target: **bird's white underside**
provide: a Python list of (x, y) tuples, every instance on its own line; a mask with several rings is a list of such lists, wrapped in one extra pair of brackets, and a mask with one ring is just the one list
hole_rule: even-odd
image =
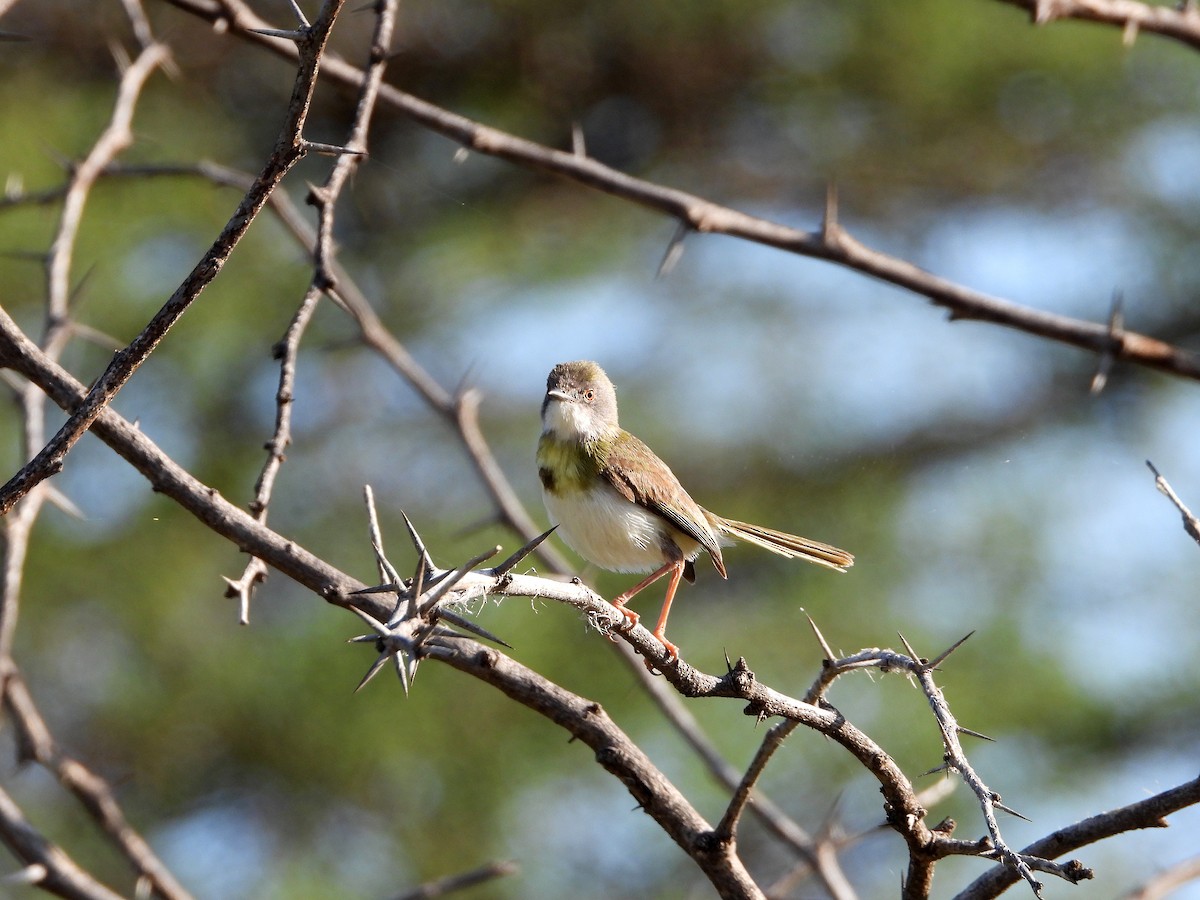
[(668, 533), (687, 558), (695, 558), (701, 545), (671, 527), (660, 517), (625, 498), (609, 485), (603, 484), (589, 491), (572, 492), (565, 496), (543, 492), (544, 501), (552, 522), (559, 523), (557, 534), (574, 550), (590, 562), (609, 571), (638, 573), (654, 571), (669, 560), (663, 549), (663, 538)]

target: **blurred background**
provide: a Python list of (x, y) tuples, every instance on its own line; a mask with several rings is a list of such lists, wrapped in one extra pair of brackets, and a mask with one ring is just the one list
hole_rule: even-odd
[[(651, 443), (705, 507), (837, 544), (858, 556), (846, 577), (745, 548), (728, 552), (728, 583), (703, 564), (673, 611), (671, 634), (691, 663), (713, 673), (741, 654), (771, 687), (800, 696), (819, 671), (821, 653), (802, 614), (810, 612), (836, 650), (899, 645), (898, 631), (929, 657), (974, 630), (939, 678), (959, 721), (998, 740), (966, 744), (979, 775), (1031, 821), (1001, 820), (1013, 846), (1196, 776), (1200, 710), (1195, 547), (1143, 463), (1150, 458), (1188, 502), (1200, 509), (1199, 384), (1120, 364), (1099, 396), (1088, 395), (1095, 357), (981, 322), (953, 322), (921, 298), (829, 265), (716, 236), (690, 236), (672, 274), (654, 277), (676, 225), (622, 200), (472, 154), (381, 107), (364, 164), (339, 210), (341, 260), (418, 362), (450, 389), (464, 380), (483, 389), (482, 424), (504, 471), (542, 524), (533, 457), (546, 372), (560, 360), (597, 359), (618, 385), (623, 425)], [(630, 173), (802, 229), (818, 227), (827, 183), (839, 184), (842, 224), (860, 240), (960, 283), (1040, 309), (1104, 322), (1119, 291), (1129, 328), (1197, 349), (1200, 211), (1200, 55), (1148, 34), (1124, 47), (1119, 29), (1064, 23), (1034, 29), (1023, 13), (1000, 2), (752, 0), (738, 2), (413, 0), (402, 4), (389, 83), (484, 123), (564, 149), (577, 122), (594, 157)], [(115, 784), (129, 816), (201, 898), (377, 896), (504, 858), (522, 871), (464, 897), (708, 897), (711, 888), (582, 745), (489, 688), (433, 663), (422, 667), (411, 698), (385, 678), (351, 695), (374, 654), (355, 644), (356, 621), (273, 574), (241, 628), (220, 576), (237, 577), (247, 560), (149, 487), (99, 442), (86, 437), (55, 481), (87, 518), (44, 512), (28, 565), (16, 654), (59, 739)], [(362, 580), (375, 580), (360, 492), (375, 487), (395, 561), (412, 563), (397, 513), (405, 509), (446, 566), (497, 542), (513, 547), (453, 433), (392, 371), (358, 344), (347, 317), (326, 302), (303, 344), (292, 445), (271, 506), (270, 525)], [(272, 427), (278, 364), (270, 357), (312, 274), (302, 250), (268, 214), (115, 404), (180, 463), (235, 502), (248, 503)], [(0, 43), (0, 161), (9, 196), (55, 187), (109, 120), (116, 85), (115, 46), (135, 47), (119, 2), (16, 3), (0, 24), (28, 41)], [(178, 73), (153, 77), (137, 111), (128, 164), (216, 162), (256, 173), (274, 143), (293, 78), (291, 66), (158, 0), (146, 2), (156, 34), (172, 46)], [(74, 261), (75, 318), (123, 344), (135, 335), (203, 253), (240, 198), (236, 192), (182, 176), (107, 179), (92, 193)], [(567, 607), (508, 600), (472, 608), (526, 665), (604, 705), (713, 822), (727, 800), (602, 639)], [(877, 784), (834, 744), (797, 731), (771, 764), (762, 787), (805, 827), (867, 831), (882, 820)], [(941, 764), (939, 735), (921, 693), (901, 677), (841, 680), (829, 698), (914, 775)], [(1197, 852), (1198, 810), (1172, 816), (1170, 829), (1123, 836), (1075, 854), (1098, 872), (1090, 884), (1048, 883), (1048, 897), (1110, 898)], [(0, 303), (35, 336), (44, 316), (43, 254), (57, 222), (56, 204), (0, 207)], [(55, 784), (4, 754), (0, 774), (40, 828), (123, 891), (129, 876)], [(842, 864), (864, 897), (893, 896), (907, 860), (898, 837), (878, 831), (846, 851)], [(688, 703), (734, 766), (745, 767), (765, 732), (734, 703)], [(354, 105), (350, 93), (324, 85), (307, 137), (341, 142)], [(755, 877), (770, 884), (791, 862), (751, 819), (740, 841)], [(365, 59), (373, 15), (348, 7), (336, 27), (334, 49), (356, 63)], [(985, 834), (978, 807), (961, 787), (930, 812), (959, 820), (959, 838)], [(22, 462), (18, 409), (0, 408), (0, 459), (6, 479)], [(84, 382), (100, 373), (112, 347), (76, 340), (63, 361)], [(986, 869), (977, 859), (939, 864), (938, 896), (948, 896)], [(284, 186), (298, 203), (329, 167), (314, 156)], [(579, 565), (587, 581), (610, 597), (630, 580)], [(288, 4), (257, 0), (260, 15), (286, 26)]]

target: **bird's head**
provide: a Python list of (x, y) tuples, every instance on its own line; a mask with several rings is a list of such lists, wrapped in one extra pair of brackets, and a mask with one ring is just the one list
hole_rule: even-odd
[(549, 374), (546, 393), (542, 406), (543, 430), (556, 434), (560, 439), (581, 440), (595, 440), (617, 431), (619, 427), (615, 387), (599, 365), (590, 361), (576, 361), (556, 365)]

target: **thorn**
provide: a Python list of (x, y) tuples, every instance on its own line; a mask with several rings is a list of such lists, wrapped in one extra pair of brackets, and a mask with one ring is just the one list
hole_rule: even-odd
[(1108, 339), (1104, 350), (1099, 359), (1096, 371), (1091, 382), (1090, 393), (1095, 396), (1102, 392), (1106, 385), (1110, 371), (1115, 359), (1116, 352), (1122, 345), (1121, 336), (1124, 324), (1123, 305), (1123, 298), (1121, 293), (1118, 289), (1113, 295), (1108, 323)]
[(904, 635), (898, 632), (899, 637), (911, 659), (912, 659), (919, 664), (924, 665), (925, 661), (921, 658), (913, 648)]
[(255, 33), (266, 36), (280, 38), (299, 43), (307, 39), (309, 35), (308, 29), (287, 30), (279, 29), (246, 29), (251, 33)]
[(1132, 47), (1139, 33), (1139, 25), (1132, 17), (1126, 21), (1122, 35), (1122, 42), (1124, 47)]
[(436, 567), (425, 546), (413, 524), (404, 511), (402, 509), (400, 513), (407, 529), (412, 543), (417, 552), (424, 562), (427, 569), (431, 571), (436, 571)]
[(368, 613), (352, 605), (346, 607), (352, 612), (357, 615), (372, 629), (381, 637), (388, 637), (391, 633), (389, 629)]
[(531, 540), (498, 565), (491, 569), (491, 574), (495, 576), (501, 576), (508, 573), (523, 559), (535, 549), (559, 527), (555, 525)]
[(840, 232), (839, 217), (839, 199), (836, 181), (832, 180), (827, 184), (825, 205), (821, 228), (822, 240), (826, 245), (834, 245), (837, 241), (837, 237)]
[(820, 645), (825, 656), (825, 659), (832, 662), (836, 657), (811, 615), (805, 610), (805, 615)]
[(426, 615), (436, 608), (439, 602), (471, 571), (485, 561), (496, 555), (500, 551), (501, 547), (498, 545), (472, 558), (440, 580), (437, 588), (427, 601), (421, 606), (419, 611), (422, 616)]
[(687, 222), (681, 219), (678, 223), (675, 231), (669, 243), (656, 273), (656, 278), (663, 278), (669, 275), (682, 257), (684, 250), (684, 241), (691, 229)]
[(1033, 822), (1030, 818), (1001, 803), (995, 799), (994, 804), (995, 808), (1027, 822)]
[(36, 885), (42, 883), (48, 875), (47, 867), (40, 863), (33, 863), (20, 870), (3, 877), (3, 881), (7, 883)]
[(369, 154), (364, 150), (351, 148), (346, 146), (302, 140), (301, 149), (305, 152), (312, 152), (326, 156), (354, 155), (365, 158)]
[(436, 614), (439, 619), (509, 649), (513, 649), (512, 645), (501, 639), (473, 621), (457, 614), (444, 609), (439, 609)]
[(572, 154), (577, 157), (586, 158), (587, 156), (584, 131), (579, 121), (572, 124)]
[(950, 655), (966, 642), (975, 633), (974, 629), (965, 635), (935, 658), (927, 667), (931, 669), (936, 669)]
[(385, 664), (391, 654), (386, 652), (381, 654), (371, 666), (355, 688), (353, 693), (358, 693), (379, 671)]
[(388, 621), (389, 627), (395, 627), (398, 623), (411, 614), (413, 607), (417, 603), (424, 589), (425, 577), (425, 558), (419, 556), (416, 570), (410, 584), (410, 590), (402, 592), (397, 590), (396, 601)]
[(409, 696), (410, 684), (415, 677), (416, 663), (414, 661), (411, 673), (408, 667), (407, 659), (403, 657), (401, 653), (396, 653), (394, 656), (397, 673), (402, 685), (406, 698)]
[(351, 596), (398, 592), (404, 589), (402, 585), (394, 583), (386, 583), (379, 585), (373, 586), (353, 591), (350, 594)]
[(475, 363), (471, 362), (463, 371), (452, 392), (453, 402), (457, 413), (474, 414), (477, 410), (482, 399), (482, 393), (473, 382)]
[(991, 742), (995, 742), (995, 739), (983, 733), (958, 725), (955, 729), (960, 733)]
[(293, 12), (301, 26), (306, 29), (310, 28), (311, 26), (298, 4), (295, 0), (289, 0)]
[(842, 792), (837, 792), (827, 812), (823, 818), (814, 836), (817, 847), (830, 842), (834, 839), (834, 830), (838, 821), (838, 814), (843, 796)]
[(941, 765), (919, 774), (918, 777), (925, 777), (942, 772), (949, 773), (952, 769), (951, 765), (947, 762), (943, 762)]

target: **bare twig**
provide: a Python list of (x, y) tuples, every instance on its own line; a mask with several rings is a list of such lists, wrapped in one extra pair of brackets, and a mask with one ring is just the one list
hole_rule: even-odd
[(1200, 543), (1200, 521), (1181, 500), (1170, 485), (1151, 462), (1147, 459), (1146, 464), (1155, 476), (1155, 484), (1158, 490), (1170, 500), (1180, 512), (1185, 530), (1193, 539)]
[(174, 900), (186, 900), (190, 895), (178, 882), (144, 839), (131, 827), (107, 782), (78, 760), (65, 753), (54, 739), (19, 672), (10, 661), (3, 675), (3, 701), (5, 712), (16, 728), (20, 756), (27, 761), (35, 761), (53, 774), (64, 787), (71, 792), (99, 825), (102, 833), (119, 849), (147, 885), (153, 896)]
[(749, 802), (753, 788), (765, 770), (766, 764), (799, 723), (793, 720), (784, 720), (768, 729), (753, 760), (736, 789), (726, 810), (715, 831), (718, 840), (730, 841), (734, 839), (738, 823), (742, 813)]
[(1137, 888), (1126, 894), (1123, 900), (1161, 900), (1183, 885), (1200, 879), (1200, 857), (1192, 857), (1166, 869), (1147, 880)]
[(0, 838), (14, 855), (27, 864), (22, 880), (29, 882), (50, 893), (74, 900), (123, 900), (122, 896), (97, 881), (85, 870), (75, 863), (61, 848), (41, 835), (25, 818), (20, 809), (7, 792), (0, 788)]
[(89, 391), (86, 401), (77, 407), (49, 443), (0, 490), (0, 515), (7, 513), (17, 501), (43, 480), (60, 469), (67, 452), (96, 419), (167, 333), (221, 269), (250, 224), (284, 176), (304, 154), (302, 134), (326, 40), (344, 0), (326, 0), (315, 24), (297, 50), (299, 65), (285, 122), (275, 147), (262, 172), (210, 249), (160, 310), (127, 348), (117, 354)]
[(1039, 25), (1062, 19), (1073, 19), (1111, 25), (1121, 28), (1127, 45), (1130, 33), (1147, 32), (1178, 41), (1195, 49), (1200, 49), (1200, 17), (1195, 8), (1186, 3), (1166, 5), (1144, 3), (1137, 0), (999, 0), (1002, 2), (1028, 10), (1033, 21)]
[[(1115, 835), (1137, 829), (1167, 827), (1166, 817), (1183, 809), (1200, 803), (1200, 777), (1153, 796), (1117, 809), (1093, 816), (1041, 838), (1019, 851), (1023, 856), (1052, 859)], [(956, 896), (956, 900), (981, 900), (997, 896), (1017, 880), (1012, 868), (997, 866), (977, 879)]]
[(107, 165), (133, 142), (131, 123), (138, 99), (149, 76), (169, 58), (166, 45), (151, 43), (123, 73), (111, 121), (85, 158), (72, 168), (57, 231), (52, 242), (47, 262), (48, 290), (47, 325), (51, 328), (64, 325), (67, 319), (71, 259), (86, 203), (94, 183)]
[(517, 872), (520, 868), (512, 861), (500, 861), (487, 864), (463, 873), (426, 883), (415, 889), (396, 896), (392, 900), (431, 900), (499, 878), (508, 876)]

